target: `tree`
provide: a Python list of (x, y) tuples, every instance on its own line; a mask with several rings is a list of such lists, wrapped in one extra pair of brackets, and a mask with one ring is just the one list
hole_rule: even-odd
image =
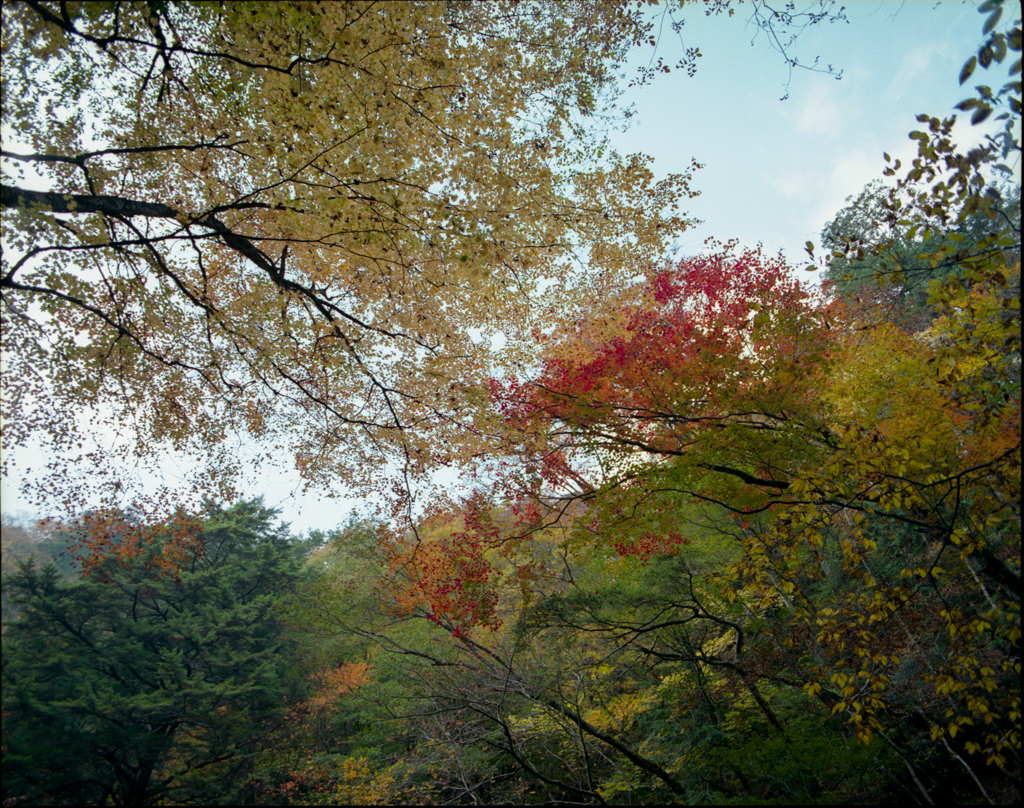
[[(221, 484), (240, 463), (225, 442), (235, 432), (269, 454), (286, 447), (306, 481), (378, 484), (389, 462), (413, 476), (457, 453), (463, 424), (460, 377), (485, 361), (486, 348), (473, 342), (468, 329), (505, 332), (513, 345), (541, 301), (538, 284), (571, 280), (573, 249), (592, 244), (590, 271), (646, 264), (686, 222), (675, 211), (688, 192), (689, 174), (654, 183), (646, 159), (601, 154), (600, 122), (616, 75), (613, 66), (654, 24), (625, 3), (357, 3), (213, 4), (27, 2), (7, 5), (3, 18), (3, 204), (6, 245), (0, 277), (6, 345), (15, 363), (5, 375), (5, 440), (15, 447), (41, 422), (57, 450), (76, 450), (76, 415), (85, 404), (105, 423), (137, 433), (121, 450), (145, 460), (169, 449), (191, 453), (203, 489)], [(81, 451), (103, 481), (111, 458)]]
[(4, 801), (13, 804), (152, 804), (170, 799), (180, 804), (233, 801), (254, 748), (253, 735), (282, 713), (285, 697), (298, 680), (278, 615), (280, 601), (300, 578), (299, 564), (284, 528), (273, 527), (274, 512), (257, 500), (225, 509), (209, 506), (199, 520), (180, 513), (170, 524), (149, 526), (124, 513), (80, 522), (74, 530), (81, 542), (84, 570), (79, 580), (62, 582), (53, 564), (39, 569), (26, 563), (3, 584), (20, 615), (3, 633)]
[[(78, 574), (74, 554), (70, 552), (72, 540), (60, 524), (50, 520), (33, 520), (4, 513), (0, 518), (0, 537), (2, 541), (2, 573), (4, 577), (17, 572), (20, 563), (34, 559), (33, 563), (39, 566), (53, 564), (63, 578), (70, 579)], [(16, 616), (16, 608), (8, 601), (6, 589), (3, 594), (2, 619), (5, 624)]]
[[(366, 750), (383, 774), (399, 758), (439, 795), (455, 800), (521, 781), (549, 798), (599, 801), (627, 793), (638, 799), (872, 799), (893, 794), (1014, 797), (1014, 753), (1019, 740), (1019, 461), (1019, 382), (1001, 295), (977, 289), (967, 304), (941, 314), (928, 334), (914, 336), (887, 322), (864, 328), (859, 315), (800, 286), (782, 261), (732, 249), (653, 270), (645, 281), (599, 290), (590, 311), (569, 311), (546, 338), (533, 376), (488, 381), (494, 408), (482, 406), (477, 427), (489, 450), (479, 460), (478, 490), (466, 500), (442, 505), (403, 536), (389, 531), (376, 552), (387, 566), (372, 600), (358, 583), (361, 559), (315, 615), (321, 629), (371, 641), (371, 681), (357, 696), (395, 723)], [(460, 780), (437, 781), (438, 758), (462, 765)], [(862, 775), (881, 765), (890, 773), (885, 782), (865, 793)], [(949, 384), (934, 371), (955, 359)]]
[(26, 559), (31, 555), (39, 555), (37, 547), (40, 543), (42, 538), (33, 527), (31, 520), (24, 517), (17, 517), (4, 512), (0, 517), (0, 541), (2, 541), (2, 573), (6, 575), (15, 571), (19, 561)]
[[(672, 554), (644, 555), (636, 548), (589, 548), (565, 542), (565, 526), (519, 539), (513, 509), (474, 513), (479, 504), (468, 503), (463, 514), (440, 514), (418, 526), (418, 537), (391, 572), (409, 579), (376, 607), (352, 608), (350, 594), (358, 584), (360, 566), (336, 568), (343, 586), (318, 594), (318, 611), (307, 621), (328, 644), (341, 633), (370, 640), (370, 683), (336, 703), (339, 712), (362, 724), (333, 738), (342, 755), (313, 757), (290, 782), (294, 787), (333, 794), (343, 760), (367, 759), (369, 768), (399, 787), (392, 801), (427, 795), (437, 801), (527, 802), (538, 799), (595, 802), (691, 800), (738, 795), (812, 800), (888, 794), (889, 783), (862, 787), (863, 774), (899, 759), (886, 749), (864, 749), (827, 706), (803, 691), (803, 680), (775, 666), (798, 656), (772, 646), (766, 625), (775, 629), (780, 616), (767, 610), (747, 616), (743, 601), (728, 602), (712, 573), (735, 558), (742, 546), (736, 537), (694, 525), (706, 516), (679, 501), (675, 519), (689, 539)], [(456, 596), (461, 551), (451, 541), (469, 525), (486, 521), (505, 536), (482, 555), (490, 564), (489, 593), (472, 584)], [(498, 597), (486, 625), (475, 625), (471, 600), (492, 593)], [(783, 765), (791, 775), (782, 783), (776, 775)]]
[[(12, 450), (33, 436), (51, 441), (54, 460), (37, 492), (82, 502), (100, 490), (115, 502), (131, 482), (122, 470), (180, 451), (192, 484), (231, 500), (231, 481), (243, 466), (228, 438), (238, 435), (260, 460), (290, 458), (309, 484), (407, 490), (428, 470), (474, 452), (466, 418), (473, 394), (460, 381), (494, 359), (486, 338), (500, 332), (508, 339), (501, 361), (524, 357), (531, 327), (603, 272), (634, 274), (653, 261), (687, 222), (677, 210), (689, 191), (690, 172), (655, 183), (646, 158), (608, 153), (602, 132), (611, 121), (619, 67), (632, 47), (652, 45), (674, 3), (652, 16), (644, 3), (396, 2), (190, 3), (138, 2), (74, 3), (35, 1), (7, 4), (3, 18), (3, 207), (5, 248), (0, 280), (9, 371), (4, 377), (5, 438)], [(791, 66), (802, 66), (791, 46), (802, 28), (844, 18), (831, 0), (807, 15), (755, 1), (750, 19)], [(122, 440), (81, 446), (83, 437), (109, 429)], [(641, 83), (671, 67), (654, 58), (636, 79)], [(689, 47), (677, 67), (694, 71), (700, 50)], [(714, 3), (704, 13), (723, 13), (728, 4)], [(64, 473), (77, 462), (91, 472)]]
[[(727, 498), (738, 510), (742, 503), (723, 495), (722, 485), (737, 495), (749, 511), (765, 507), (765, 496), (785, 490), (787, 475), (832, 439), (823, 418), (814, 408), (814, 390), (828, 364), (832, 331), (826, 310), (817, 308), (814, 294), (794, 280), (783, 260), (727, 245), (723, 249), (652, 272), (644, 283), (624, 288), (588, 310), (570, 312), (544, 347), (543, 367), (532, 379), (489, 382), (499, 416), (480, 425), (497, 437), (496, 455), (515, 457), (524, 474), (514, 479), (505, 474), (513, 498), (530, 495), (550, 502), (559, 498), (547, 485), (597, 506), (603, 497), (669, 496), (706, 491), (713, 502)], [(622, 521), (609, 515), (609, 525)]]
[[(975, 86), (975, 94), (956, 105), (956, 109), (971, 113), (972, 126), (991, 119), (1004, 121), (1002, 131), (986, 136), (980, 144), (964, 152), (951, 138), (956, 116), (942, 119), (922, 112), (916, 119), (928, 129), (908, 134), (917, 144), (919, 153), (903, 176), (898, 176), (903, 163), (885, 154), (885, 177), (898, 177), (886, 194), (878, 183), (871, 183), (822, 233), (823, 242), (832, 249), (829, 274), (844, 294), (870, 280), (882, 290), (880, 296), (907, 309), (905, 297), (917, 298), (910, 308), (922, 308), (926, 293), (928, 306), (941, 313), (959, 297), (969, 295), (972, 286), (992, 281), (1005, 288), (1007, 271), (1020, 261), (1020, 190), (1014, 179), (1013, 161), (1020, 159), (1019, 129), (1021, 120), (1021, 60), (1019, 56), (1008, 68), (1009, 81), (995, 91), (988, 85)], [(977, 9), (986, 16), (980, 46), (964, 65), (958, 78), (961, 85), (974, 76), (979, 65), (985, 70), (1001, 65), (1013, 53), (1022, 49), (1021, 19), (1004, 18), (1005, 0), (986, 0)], [(1009, 310), (1014, 296), (1019, 302), (1019, 287), (1004, 294)], [(808, 252), (814, 261), (814, 245), (808, 242)]]
[[(440, 504), (429, 517), (381, 543), (392, 597), (366, 619), (333, 621), (379, 646), (369, 687), (359, 692), (405, 729), (406, 752), (444, 798), (469, 798), (501, 777), (521, 777), (553, 799), (601, 801), (628, 793), (631, 799), (857, 801), (907, 791), (912, 799), (1019, 800), (1020, 686), (1020, 423), (1018, 270), (1008, 265), (1014, 231), (995, 227), (961, 249), (946, 233), (1000, 213), (979, 172), (994, 152), (955, 155), (946, 122), (929, 119), (912, 180), (935, 180), (933, 188), (903, 187), (886, 210), (907, 243), (932, 243), (927, 268), (957, 265), (957, 274), (931, 284), (932, 328), (916, 335), (889, 321), (866, 323), (857, 308), (800, 286), (782, 261), (730, 248), (630, 277), (604, 277), (536, 334), (540, 353), (503, 378), (483, 377), (474, 405), (479, 489), (464, 502)], [(461, 762), (466, 747), (493, 751), (455, 784), (430, 780), (439, 747)], [(865, 794), (863, 773), (885, 770), (887, 783)], [(445, 743), (419, 746), (415, 739), (430, 730)], [(961, 175), (939, 182), (941, 164)], [(1020, 42), (1012, 30), (1002, 35), (1007, 49)]]
[[(955, 257), (967, 250), (972, 250), (994, 230), (1011, 236), (1020, 219), (1020, 185), (1008, 185), (991, 189), (999, 196), (990, 210), (994, 219), (979, 211), (946, 228), (937, 220), (932, 222), (927, 240), (916, 234), (925, 230), (921, 226), (899, 225), (890, 208), (889, 190), (878, 180), (873, 180), (855, 197), (848, 197), (847, 204), (821, 232), (822, 244), (832, 252), (825, 275), (837, 294), (856, 302), (866, 318), (881, 317), (917, 332), (926, 329), (936, 315), (928, 300), (930, 283), (959, 278), (964, 270)], [(1019, 260), (1019, 247), (1002, 246), (1009, 267)], [(941, 252), (942, 259), (932, 264), (930, 257)]]
[[(532, 604), (542, 614), (580, 574), (578, 554), (616, 552), (638, 561), (673, 552), (681, 543), (676, 488), (687, 484), (666, 464), (634, 462), (639, 451), (671, 458), (692, 450), (697, 477), (763, 481), (771, 491), (784, 484), (749, 464), (760, 438), (743, 434), (761, 411), (805, 442), (814, 425), (798, 424), (780, 390), (798, 407), (814, 371), (795, 372), (800, 360), (813, 369), (826, 328), (810, 307), (808, 293), (786, 276), (785, 265), (750, 251), (737, 256), (728, 252), (652, 273), (651, 284), (620, 287), (592, 317), (567, 317), (567, 339), (552, 338), (540, 380), (491, 386), (503, 417), (481, 422), (480, 430), (494, 436), (495, 470), (508, 469), (497, 489), (512, 502), (504, 507), (480, 496), (420, 521), (414, 532), (381, 546), (392, 559), (388, 579), (395, 604), (374, 620), (327, 619), (376, 641), (405, 685), (400, 695), (382, 701), (395, 717), (411, 721), (449, 714), (461, 727), (457, 743), (494, 748), (502, 753), (466, 784), (488, 782), (499, 773), (516, 773), (556, 795), (599, 801), (615, 777), (646, 794), (685, 795), (676, 760), (651, 758), (645, 737), (616, 727), (643, 713), (638, 700), (601, 685), (603, 666), (632, 671), (649, 683), (644, 643), (616, 642), (638, 614), (636, 602), (620, 607), (624, 615), (599, 642), (592, 639), (604, 626), (552, 626), (522, 617)], [(596, 603), (615, 598), (610, 580), (597, 573), (588, 580), (600, 589), (578, 593)], [(735, 625), (727, 614), (701, 612), (698, 625)], [(732, 464), (711, 463), (715, 442), (735, 450)], [(678, 605), (663, 602), (649, 605), (652, 614)], [(591, 707), (593, 698), (613, 707)]]
[[(838, 303), (818, 304), (786, 271), (752, 254), (687, 260), (614, 297), (595, 303), (590, 317), (571, 320), (552, 336), (537, 376), (490, 383), (501, 417), (481, 423), (496, 439), (492, 472), (495, 496), (532, 501), (532, 514), (500, 538), (508, 544), (542, 526), (565, 525), (570, 546), (645, 560), (678, 554), (692, 534), (679, 515), (691, 500), (706, 504), (704, 524), (738, 543), (736, 555), (710, 576), (725, 607), (683, 592), (670, 601), (692, 628), (726, 626), (736, 649), (734, 658), (709, 651), (708, 639), (664, 650), (649, 642), (650, 654), (732, 670), (751, 684), (766, 679), (817, 694), (868, 744), (879, 732), (917, 770), (936, 772), (950, 758), (978, 752), (1004, 771), (987, 777), (989, 787), (1010, 794), (1019, 739), (1019, 500), (1020, 470), (1019, 317), (995, 280), (940, 308), (931, 344), (885, 322), (867, 329)], [(931, 729), (931, 737), (913, 753), (891, 737), (906, 730), (907, 716)], [(757, 665), (744, 662), (742, 637), (755, 622), (767, 647)], [(614, 624), (619, 636), (642, 633), (645, 623), (637, 620)], [(961, 746), (935, 749), (947, 731)], [(978, 769), (964, 762), (967, 772), (980, 784)]]
[[(987, 764), (995, 763), (1019, 783), (1020, 709), (1019, 705), (1020, 579), (1020, 238), (1019, 189), (1016, 215), (1003, 215), (1004, 194), (990, 181), (993, 172), (1012, 176), (1020, 156), (1021, 84), (1019, 55), (1008, 69), (1009, 79), (997, 90), (982, 84), (955, 108), (971, 114), (971, 124), (980, 124), (997, 111), (1004, 129), (964, 153), (950, 138), (955, 117), (942, 119), (923, 113), (916, 119), (928, 129), (909, 133), (918, 145), (918, 154), (905, 174), (899, 177), (900, 161), (893, 162), (884, 173), (899, 178), (883, 204), (889, 220), (911, 240), (919, 233), (928, 247), (916, 257), (934, 269), (956, 265), (959, 271), (939, 274), (930, 284), (928, 303), (939, 318), (931, 333), (936, 349), (928, 361), (956, 419), (961, 442), (958, 458), (934, 475), (892, 492), (890, 503), (919, 515), (928, 499), (939, 552), (955, 548), (952, 561), (960, 567), (961, 592), (974, 594), (957, 603), (946, 600), (950, 590), (931, 581), (929, 587), (945, 608), (939, 611), (948, 635), (949, 656), (936, 671), (925, 675), (953, 705), (942, 716), (931, 714), (931, 740), (940, 740), (953, 758), (972, 774), (984, 798), (992, 800), (966, 758), (982, 753)], [(985, 16), (981, 45), (962, 67), (960, 85), (975, 75), (978, 65), (987, 71), (1022, 49), (1020, 17), (1005, 19), (1003, 0), (989, 0), (978, 7)], [(973, 220), (983, 225), (980, 239), (959, 239), (957, 231)], [(876, 271), (878, 285), (906, 283), (907, 274), (899, 269), (887, 276)], [(863, 251), (876, 259), (883, 259), (893, 243), (890, 239)], [(935, 492), (947, 498), (947, 508), (936, 508)], [(946, 572), (935, 554), (933, 564)], [(927, 243), (937, 234), (938, 245)]]

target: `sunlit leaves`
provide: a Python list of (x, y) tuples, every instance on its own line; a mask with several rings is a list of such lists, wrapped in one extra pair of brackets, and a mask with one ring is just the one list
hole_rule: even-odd
[[(1004, 645), (1019, 629), (1019, 612), (1013, 600), (1019, 542), (1013, 491), (1019, 487), (1019, 384), (1014, 385), (1019, 310), (991, 284), (969, 291), (951, 278), (932, 299), (939, 317), (930, 333), (913, 335), (890, 323), (865, 325), (856, 306), (817, 303), (777, 269), (746, 258), (736, 261), (683, 261), (676, 269), (650, 273), (648, 283), (616, 294), (545, 341), (546, 363), (535, 380), (491, 383), (504, 422), (490, 427), (506, 435), (504, 455), (519, 458), (499, 469), (497, 490), (530, 496), (555, 520), (561, 502), (586, 504), (573, 518), (573, 546), (642, 564), (690, 550), (672, 537), (690, 538), (678, 522), (681, 503), (706, 502), (707, 523), (736, 542), (737, 553), (715, 578), (723, 590), (719, 610), (740, 602), (753, 613), (776, 609), (786, 615), (775, 641), (815, 661), (804, 668), (802, 685), (827, 689), (830, 707), (865, 744), (885, 730), (888, 713), (909, 699), (906, 671), (927, 664), (926, 688), (935, 669), (957, 686), (951, 722), (961, 731), (986, 717), (1015, 733), (1014, 674)], [(972, 736), (990, 755), (1001, 756), (1005, 739)], [(921, 637), (958, 649), (932, 660)], [(960, 605), (944, 618), (943, 603)], [(984, 633), (999, 624), (997, 640)]]

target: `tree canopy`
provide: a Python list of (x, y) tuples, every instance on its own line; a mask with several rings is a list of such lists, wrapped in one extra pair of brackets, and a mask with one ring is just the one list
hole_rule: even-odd
[[(75, 408), (86, 404), (133, 439), (84, 458), (104, 472), (119, 448), (143, 462), (170, 447), (195, 458), (195, 491), (230, 488), (239, 436), (269, 454), (288, 449), (309, 482), (385, 490), (391, 509), (294, 540), (260, 501), (199, 509), (95, 508), (52, 526), (53, 544), (78, 558), (74, 577), (24, 562), (4, 586), (4, 802), (371, 804), (1020, 802), (1020, 192), (992, 180), (1019, 156), (1020, 60), (1001, 89), (981, 85), (958, 109), (1007, 124), (965, 152), (952, 141), (953, 121), (922, 114), (911, 166), (888, 160), (892, 186), (870, 185), (825, 230), (830, 284), (802, 282), (781, 254), (710, 240), (701, 255), (664, 259), (689, 175), (654, 183), (646, 159), (605, 153), (598, 128), (618, 62), (653, 31), (641, 8), (614, 3), (77, 4), (28, 1), (4, 16), (4, 102), (25, 148), (4, 146), (4, 318), (17, 374), (3, 379), (16, 442), (42, 426), (59, 452), (49, 484), (71, 504), (89, 492), (62, 465), (78, 439)], [(960, 76), (998, 69), (1021, 49), (1020, 19), (1005, 21), (1003, 1), (986, 0), (981, 43)], [(442, 465), (462, 476), (415, 508), (409, 494)], [(757, 25), (800, 16), (754, 3)], [(4, 533), (20, 557), (31, 536)], [(500, 328), (507, 347), (486, 346)]]
[(198, 519), (181, 514), (170, 523), (148, 527), (129, 514), (94, 514), (71, 527), (83, 572), (77, 580), (62, 581), (54, 564), (38, 568), (29, 559), (3, 585), (19, 616), (3, 632), (4, 802), (12, 804), (93, 804), (144, 805), (173, 800), (176, 804), (232, 801), (251, 754), (254, 733), (272, 725), (295, 686), (291, 643), (284, 635), (277, 608), (300, 579), (300, 562), (284, 530), (271, 524), (275, 513), (257, 500), (222, 509), (210, 506)]
[[(890, 191), (878, 178), (869, 183), (858, 195), (849, 197), (846, 206), (825, 227), (821, 235), (823, 246), (834, 251), (825, 274), (835, 291), (856, 305), (865, 316), (889, 320), (915, 331), (925, 330), (934, 320), (935, 310), (928, 304), (930, 282), (959, 278), (964, 269), (958, 258), (973, 250), (994, 231), (1009, 236), (1009, 244), (999, 246), (1006, 252), (1005, 263), (1010, 266), (1020, 262), (1019, 238), (1013, 238), (1013, 231), (1020, 221), (1020, 185), (992, 185), (986, 191), (994, 200), (989, 214), (978, 211), (947, 227), (937, 220), (924, 227), (900, 221), (891, 209)], [(930, 261), (933, 256), (940, 257), (934, 264)], [(920, 236), (927, 229), (929, 238)]]
[(55, 448), (74, 448), (75, 413), (86, 402), (114, 425), (132, 421), (138, 437), (125, 451), (145, 458), (168, 448), (193, 452), (193, 463), (222, 477), (238, 464), (223, 442), (236, 433), (268, 450), (289, 450), (307, 481), (377, 482), (387, 461), (414, 475), (458, 450), (460, 376), (484, 362), (485, 348), (472, 340), (469, 329), (504, 333), (515, 347), (546, 287), (573, 286), (574, 250), (589, 250), (588, 272), (642, 265), (657, 258), (670, 235), (686, 225), (677, 208), (688, 195), (689, 174), (655, 182), (645, 158), (601, 154), (600, 120), (613, 89), (616, 61), (652, 30), (639, 7), (621, 3), (393, 3), (181, 4), (175, 3), (9, 3), (3, 17), (3, 202), (6, 240), (2, 276), (6, 340), (22, 363), (5, 376), (6, 440), (16, 446), (34, 421), (20, 407), (45, 411)]

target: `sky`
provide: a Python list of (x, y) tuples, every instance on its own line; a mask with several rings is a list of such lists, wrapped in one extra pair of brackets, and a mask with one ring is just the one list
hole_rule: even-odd
[[(853, 0), (845, 5), (848, 22), (826, 23), (804, 30), (790, 51), (803, 63), (831, 64), (843, 78), (787, 67), (782, 57), (748, 21), (749, 5), (738, 6), (735, 17), (705, 17), (701, 7), (684, 8), (685, 24), (677, 36), (665, 21), (656, 52), (674, 65), (684, 48), (699, 47), (701, 54), (694, 78), (681, 71), (659, 76), (650, 85), (625, 91), (619, 105), (633, 105), (636, 113), (628, 131), (611, 133), (611, 145), (622, 154), (639, 152), (652, 156), (656, 178), (687, 170), (693, 158), (706, 165), (694, 175), (692, 186), (702, 192), (683, 209), (703, 223), (678, 235), (675, 244), (681, 256), (699, 253), (706, 238), (737, 239), (742, 247), (762, 243), (769, 254), (781, 250), (795, 267), (805, 265), (804, 243), (809, 240), (818, 244), (822, 227), (844, 206), (844, 200), (883, 174), (885, 152), (909, 165), (917, 145), (908, 139), (919, 112), (944, 118), (982, 82), (1000, 87), (1006, 80), (1006, 64), (994, 66), (987, 77), (980, 69), (965, 88), (958, 85), (959, 69), (979, 45), (983, 20), (974, 3), (927, 0)], [(301, 495), (297, 476), (274, 470), (244, 488), (247, 495), (261, 494), (295, 530), (334, 527), (354, 509), (366, 512), (367, 504), (342, 496), (332, 501)], [(5, 512), (35, 512), (17, 493), (18, 479), (3, 478), (1, 503)], [(962, 145), (978, 140), (984, 131), (963, 121), (954, 131)], [(636, 55), (629, 70), (651, 59), (648, 51)], [(23, 465), (44, 465), (29, 452)], [(797, 2), (797, 11), (818, 4)], [(174, 463), (169, 460), (167, 474), (175, 476)]]
[[(683, 255), (699, 252), (705, 238), (738, 239), (743, 246), (762, 242), (769, 253), (782, 249), (791, 262), (803, 263), (805, 241), (818, 243), (822, 227), (870, 180), (883, 177), (885, 151), (908, 166), (917, 149), (907, 134), (923, 126), (914, 119), (919, 112), (943, 118), (955, 113), (953, 106), (973, 93), (973, 84), (1002, 85), (1006, 80), (1006, 62), (986, 75), (979, 69), (964, 88), (957, 84), (961, 68), (980, 43), (983, 19), (974, 3), (909, 0), (902, 2), (854, 0), (845, 4), (848, 23), (825, 23), (803, 30), (791, 51), (803, 63), (819, 62), (842, 71), (842, 79), (802, 69), (792, 70), (787, 100), (781, 101), (790, 72), (783, 59), (747, 19), (750, 11), (740, 5), (734, 17), (708, 17), (687, 10), (679, 40), (666, 25), (658, 51), (668, 63), (677, 61), (683, 47), (699, 47), (702, 55), (693, 79), (682, 72), (661, 76), (650, 86), (631, 90), (626, 98), (635, 105), (638, 123), (611, 140), (621, 153), (642, 152), (653, 157), (656, 177), (686, 170), (692, 158), (706, 166), (694, 175), (694, 186), (702, 192), (686, 209), (704, 224), (681, 234), (677, 241)], [(955, 131), (963, 143), (976, 141), (983, 132), (961, 116)], [(797, 3), (798, 10), (818, 4)]]

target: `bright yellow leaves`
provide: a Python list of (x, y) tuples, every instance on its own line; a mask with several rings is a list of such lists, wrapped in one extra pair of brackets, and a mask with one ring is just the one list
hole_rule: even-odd
[[(1006, 652), (1019, 632), (1019, 573), (1013, 569), (1019, 554), (1019, 513), (1012, 504), (1019, 496), (1019, 362), (1014, 353), (1020, 335), (1016, 311), (994, 274), (992, 283), (957, 289), (954, 283), (936, 292), (937, 300), (946, 294), (946, 312), (925, 335), (912, 336), (889, 324), (847, 332), (825, 395), (838, 423), (833, 432), (842, 439), (817, 472), (791, 488), (821, 501), (786, 508), (786, 529), (773, 532), (782, 556), (800, 552), (823, 564), (818, 544), (793, 528), (809, 521), (839, 529), (842, 567), (858, 588), (804, 614), (813, 619), (818, 647), (839, 664), (829, 678), (839, 697), (833, 710), (845, 711), (861, 740), (869, 740), (887, 706), (900, 695), (894, 680), (933, 641), (942, 644), (942, 655), (920, 676), (946, 704), (945, 725), (933, 724), (932, 739), (953, 738), (972, 727), (1002, 727), (997, 731), (972, 732), (967, 752), (985, 752), (987, 762), (1003, 765), (1005, 750), (1019, 743), (1019, 676)], [(831, 509), (844, 506), (861, 512), (860, 520), (844, 520)], [(939, 635), (930, 640), (921, 631), (926, 625)], [(907, 536), (895, 551), (897, 535)]]

